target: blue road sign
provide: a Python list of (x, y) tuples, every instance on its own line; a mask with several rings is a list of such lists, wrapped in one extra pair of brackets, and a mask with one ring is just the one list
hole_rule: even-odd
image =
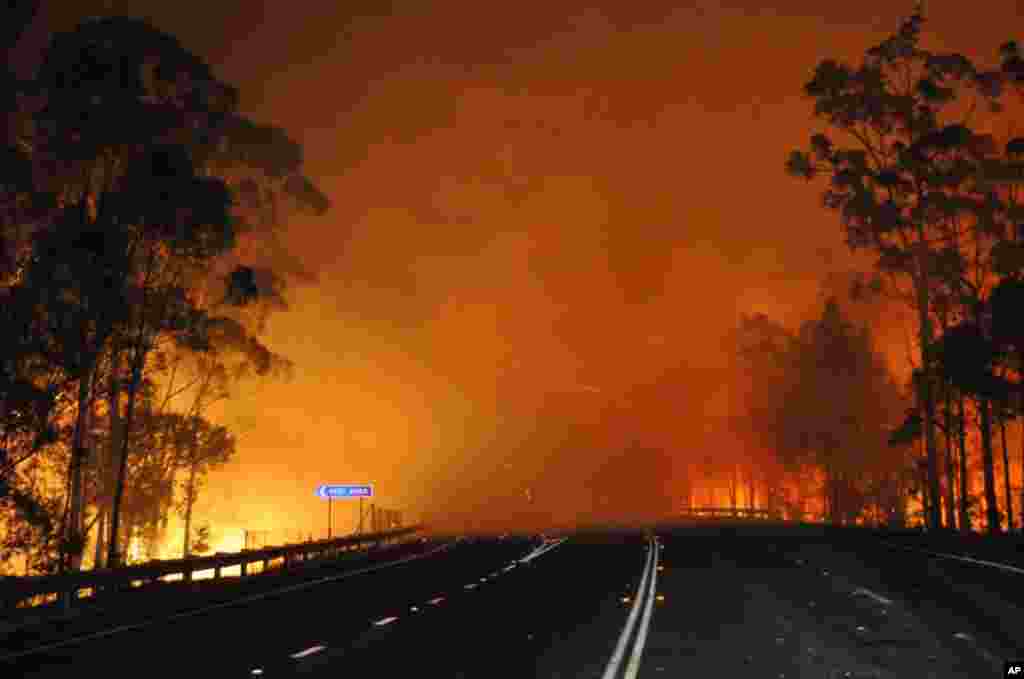
[(318, 486), (315, 494), (322, 498), (328, 498), (373, 497), (373, 489), (372, 485), (332, 485), (326, 484)]

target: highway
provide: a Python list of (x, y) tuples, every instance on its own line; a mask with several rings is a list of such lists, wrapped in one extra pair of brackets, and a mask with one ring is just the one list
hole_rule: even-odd
[(333, 578), (322, 571), (285, 591), (265, 591), (243, 602), (142, 625), (98, 634), (78, 630), (46, 639), (47, 649), (26, 654), (36, 643), (23, 635), (0, 655), (0, 676), (51, 677), (83, 676), (296, 677), (527, 677), (596, 679), (758, 677), (785, 679), (981, 678), (1002, 676), (1002, 659), (1024, 657), (1024, 611), (1018, 603), (1021, 573), (908, 550), (874, 539), (837, 540), (819, 532), (786, 528), (676, 526), (647, 530), (592, 531), (566, 535), (472, 538), (437, 543), (403, 563)]

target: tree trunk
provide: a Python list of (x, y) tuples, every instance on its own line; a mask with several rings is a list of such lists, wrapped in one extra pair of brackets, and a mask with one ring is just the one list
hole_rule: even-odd
[(826, 466), (824, 476), (822, 493), (823, 509), (823, 518), (824, 522), (835, 523), (835, 510), (834, 499), (832, 495), (832, 473), (830, 467)]
[[(922, 372), (921, 389), (921, 403), (923, 414), (923, 427), (927, 464), (927, 481), (928, 493), (933, 500), (927, 511), (927, 523), (932, 527), (939, 527), (941, 523), (941, 515), (937, 500), (940, 496), (939, 477), (939, 466), (935, 432), (935, 398), (933, 389), (931, 352), (932, 336), (932, 327), (930, 315), (930, 298), (924, 264), (921, 260), (919, 274), (914, 282), (917, 288), (919, 323), (919, 339), (921, 347), (921, 368)], [(920, 243), (924, 243), (923, 233), (920, 233)]]
[(731, 474), (729, 482), (730, 501), (732, 512), (735, 517), (738, 506), (738, 470), (735, 464), (731, 464)]
[(189, 477), (186, 488), (186, 506), (184, 530), (183, 558), (188, 558), (191, 554), (190, 548), (191, 546), (191, 529), (192, 513), (195, 496), (194, 492), (196, 472), (196, 467), (193, 463), (189, 469)]
[(956, 530), (955, 477), (955, 467), (953, 453), (953, 424), (951, 391), (948, 387), (944, 390), (945, 402), (945, 411), (944, 416), (945, 432), (944, 436), (945, 442), (945, 466), (946, 490), (945, 497), (946, 519), (946, 527), (952, 530)]
[(966, 441), (966, 418), (965, 397), (961, 394), (958, 399), (959, 406), (958, 411), (959, 463), (960, 498), (959, 515), (960, 531), (965, 534), (971, 533), (972, 529), (968, 505), (969, 499), (969, 488), (968, 465)]
[[(83, 444), (88, 412), (92, 368), (90, 365), (80, 377), (79, 382), (77, 410), (72, 442), (69, 474), (71, 483), (70, 494), (70, 514), (64, 537), (68, 540), (62, 541), (61, 554), (61, 571), (65, 571), (65, 566), (69, 566), (72, 571), (80, 570), (83, 547), (76, 547), (82, 539), (84, 525), (83, 470), (86, 454)], [(71, 545), (70, 554), (65, 547), (69, 541)]]
[[(1022, 408), (1021, 431), (1021, 499), (1021, 533), (1024, 534), (1024, 408)], [(1018, 353), (1019, 364), (1019, 369), (1024, 377), (1024, 350)]]
[(144, 337), (140, 337), (135, 347), (132, 363), (132, 371), (128, 394), (127, 409), (121, 442), (116, 483), (111, 514), (111, 538), (108, 550), (107, 561), (109, 567), (114, 568), (121, 566), (120, 542), (119, 537), (120, 512), (127, 472), (127, 459), (137, 391), (140, 383), (146, 352)]
[(988, 399), (981, 398), (979, 402), (979, 415), (982, 443), (984, 487), (986, 503), (987, 530), (991, 534), (998, 534), (1000, 530), (1000, 521), (995, 483), (994, 468), (994, 456), (992, 443), (991, 418), (991, 405)]
[(843, 476), (840, 471), (834, 472), (831, 485), (832, 489), (832, 503), (833, 523), (837, 525), (842, 525), (844, 521), (844, 505), (842, 495), (842, 488)]
[(1001, 416), (999, 420), (1001, 434), (1004, 474), (1004, 479), (1006, 508), (1007, 532), (1012, 532), (1014, 528), (1012, 493), (1010, 475), (1010, 469), (1006, 433), (1006, 420), (1005, 416)]
[(97, 525), (97, 534), (94, 555), (94, 569), (98, 569), (102, 567), (103, 559), (104, 547), (106, 543), (107, 521), (108, 516), (107, 507), (105, 503), (99, 507), (100, 514)]

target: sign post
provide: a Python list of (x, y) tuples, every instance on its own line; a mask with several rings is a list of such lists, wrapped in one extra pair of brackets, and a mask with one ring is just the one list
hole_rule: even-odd
[(317, 487), (316, 494), (319, 497), (328, 499), (328, 528), (329, 536), (333, 537), (333, 521), (332, 502), (334, 498), (359, 498), (359, 534), (362, 534), (362, 510), (363, 498), (368, 497), (373, 497), (373, 488), (372, 484), (355, 485), (337, 485), (325, 484)]

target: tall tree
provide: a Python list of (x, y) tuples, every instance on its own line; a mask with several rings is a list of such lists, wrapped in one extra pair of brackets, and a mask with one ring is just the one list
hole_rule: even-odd
[[(40, 151), (53, 158), (55, 167), (79, 181), (68, 182), (69, 198), (87, 206), (106, 234), (117, 233), (124, 258), (129, 262), (128, 275), (112, 292), (125, 298), (129, 312), (114, 345), (125, 352), (129, 370), (126, 427), (130, 428), (137, 389), (155, 336), (165, 329), (189, 302), (182, 288), (184, 270), (232, 246), (233, 237), (228, 214), (230, 197), (222, 182), (200, 177), (183, 146), (190, 139), (210, 135), (236, 101), (234, 91), (216, 80), (202, 61), (186, 51), (177, 41), (137, 19), (108, 18), (85, 21), (72, 31), (56, 35), (45, 52), (38, 79), (46, 95), (46, 104), (37, 116), (37, 124), (46, 135)], [(113, 503), (108, 564), (117, 565), (118, 512), (123, 489), (128, 436), (122, 436), (117, 485)]]
[(129, 264), (125, 257), (123, 244), (116, 242), (117, 234), (114, 230), (104, 230), (91, 222), (86, 204), (81, 203), (63, 210), (53, 224), (39, 230), (34, 237), (34, 255), (25, 270), (22, 285), (33, 292), (38, 302), (37, 311), (50, 319), (56, 349), (60, 352), (60, 364), (68, 379), (77, 382), (76, 410), (68, 475), (70, 486), (70, 513), (65, 526), (69, 563), (62, 562), (62, 567), (79, 568), (84, 542), (83, 468), (88, 455), (84, 444), (88, 413), (96, 383), (96, 366), (110, 336), (126, 317), (126, 303), (118, 295), (127, 277)]
[(994, 460), (991, 404), (1005, 398), (1011, 388), (1005, 379), (995, 373), (998, 357), (997, 346), (975, 320), (966, 320), (952, 327), (940, 338), (934, 354), (940, 374), (963, 393), (971, 395), (976, 402), (982, 443), (982, 455), (987, 524), (989, 532), (999, 532), (1000, 522), (994, 471)]
[[(902, 22), (898, 32), (867, 52), (859, 68), (827, 59), (818, 64), (812, 79), (804, 86), (805, 93), (815, 100), (815, 114), (854, 143), (849, 147), (838, 147), (827, 134), (814, 134), (809, 152), (793, 151), (786, 162), (787, 172), (809, 180), (824, 174), (830, 178), (831, 187), (822, 192), (825, 206), (840, 213), (847, 243), (852, 249), (872, 249), (880, 255), (878, 267), (898, 282), (908, 281), (911, 304), (916, 313), (918, 345), (925, 371), (921, 404), (929, 496), (940, 498), (939, 460), (936, 437), (936, 398), (931, 355), (935, 338), (931, 308), (935, 251), (958, 217), (985, 212), (973, 192), (974, 169), (990, 145), (990, 139), (969, 129), (970, 114), (957, 118), (955, 105), (970, 99), (981, 100), (996, 113), (1005, 75), (1000, 71), (981, 71), (963, 55), (934, 53), (918, 47), (924, 17), (919, 9)], [(940, 504), (930, 503), (928, 525), (941, 526)]]

